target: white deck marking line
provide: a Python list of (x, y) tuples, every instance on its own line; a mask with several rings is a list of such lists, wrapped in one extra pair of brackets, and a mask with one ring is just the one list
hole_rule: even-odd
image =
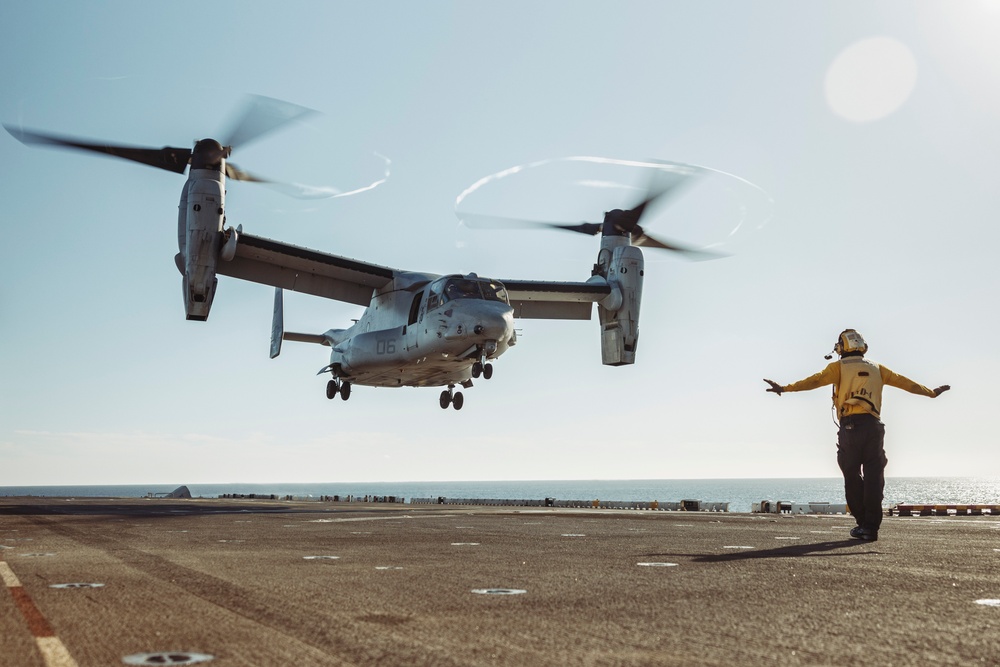
[(77, 663), (69, 653), (58, 637), (53, 636), (51, 637), (39, 637), (35, 639), (47, 667), (78, 667)]
[(35, 641), (46, 667), (78, 667), (78, 663), (74, 659), (37, 608), (6, 561), (0, 561), (0, 578), (10, 591), (15, 604), (22, 613)]
[(0, 578), (8, 588), (21, 586), (20, 582), (9, 566), (5, 561), (0, 561)]

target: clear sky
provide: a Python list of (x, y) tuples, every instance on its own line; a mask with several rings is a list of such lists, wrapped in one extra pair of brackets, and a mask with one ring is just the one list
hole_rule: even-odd
[[(93, 3), (8, 0), (0, 4), (0, 120), (42, 130), (148, 146), (184, 146), (222, 131), (247, 92), (288, 100), (323, 112), (234, 153), (236, 165), (276, 179), (349, 188), (368, 183), (392, 160), (388, 183), (357, 196), (302, 202), (250, 183), (229, 183), (228, 220), (252, 233), (398, 268), (442, 273), (474, 271), (499, 278), (585, 280), (597, 253), (597, 240), (553, 231), (473, 231), (459, 227), (454, 209), (457, 196), (477, 180), (513, 166), (567, 156), (674, 160), (734, 174), (765, 190), (774, 202), (767, 225), (742, 230), (727, 259), (693, 263), (648, 251), (638, 364), (620, 368), (602, 367), (597, 322), (520, 321), (520, 343), (497, 362), (494, 378), (466, 391), (463, 411), (439, 409), (438, 390), (357, 388), (347, 404), (324, 396), (327, 348), (286, 342), (278, 360), (268, 359), (272, 289), (222, 277), (209, 322), (185, 322), (174, 255), (181, 176), (102, 156), (29, 148), (0, 132), (0, 485), (63, 484), (837, 476), (828, 389), (779, 397), (765, 393), (764, 376), (786, 384), (815, 373), (842, 328), (857, 327), (870, 342), (870, 357), (927, 386), (950, 383), (954, 390), (933, 401), (888, 387), (884, 403), (890, 476), (995, 474), (1000, 465), (997, 269), (1000, 151), (1000, 1), (780, 1), (247, 2)], [(317, 332), (348, 325), (361, 308), (300, 295), (285, 295), (286, 329)], [(577, 215), (565, 192), (529, 187), (511, 194), (526, 215)], [(651, 219), (648, 230), (683, 242), (700, 210), (696, 200)]]

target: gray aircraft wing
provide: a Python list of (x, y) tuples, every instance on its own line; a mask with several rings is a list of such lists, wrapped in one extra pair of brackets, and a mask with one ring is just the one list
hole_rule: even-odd
[(239, 234), (234, 258), (230, 261), (219, 261), (217, 267), (218, 274), (363, 306), (369, 306), (374, 291), (392, 281), (397, 271), (390, 268), (317, 251), (248, 234)]
[(607, 282), (565, 282), (501, 280), (507, 290), (510, 304), (514, 307), (514, 318), (545, 319), (569, 319), (590, 320), (593, 309), (592, 304), (601, 301), (610, 294), (611, 290)]

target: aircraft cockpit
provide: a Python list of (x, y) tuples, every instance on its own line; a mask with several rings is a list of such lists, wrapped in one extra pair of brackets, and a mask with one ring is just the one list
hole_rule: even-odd
[(445, 276), (434, 281), (429, 287), (429, 291), (427, 307), (429, 310), (456, 299), (475, 299), (491, 301), (499, 301), (506, 304), (510, 303), (504, 285), (498, 281), (480, 277), (471, 274), (467, 276)]

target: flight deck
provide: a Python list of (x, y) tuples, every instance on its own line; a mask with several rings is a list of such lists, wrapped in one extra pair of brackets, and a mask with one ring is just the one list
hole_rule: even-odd
[(849, 539), (850, 516), (686, 512), (239, 500), (1, 498), (0, 507), (0, 665), (5, 667), (200, 664), (222, 667), (260, 665), (1000, 665), (1000, 516), (886, 517), (877, 543)]

